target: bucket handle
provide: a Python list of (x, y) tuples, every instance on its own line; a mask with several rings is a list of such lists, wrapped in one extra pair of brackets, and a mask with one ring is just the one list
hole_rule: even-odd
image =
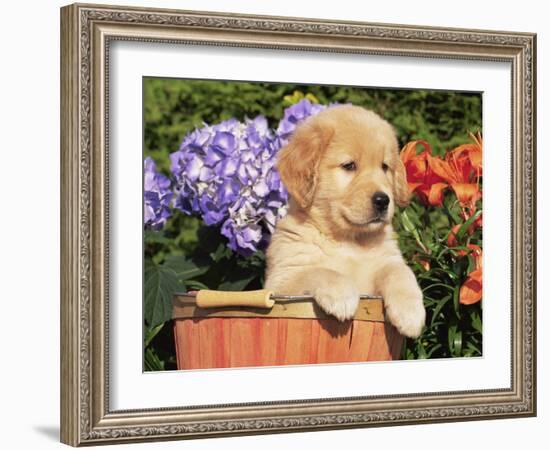
[[(209, 308), (232, 307), (240, 306), (271, 309), (276, 302), (314, 300), (313, 296), (309, 295), (286, 295), (274, 294), (273, 291), (262, 289), (261, 290), (245, 291), (232, 291), (202, 290), (177, 294), (175, 295), (186, 297), (193, 297), (197, 306), (203, 308)], [(375, 295), (361, 294), (360, 299), (380, 299), (383, 297)]]
[(246, 291), (227, 291), (201, 290), (196, 293), (196, 305), (202, 308), (212, 308), (236, 306), (243, 306), (261, 308), (271, 309), (275, 302), (271, 297), (274, 292), (263, 289), (262, 290)]

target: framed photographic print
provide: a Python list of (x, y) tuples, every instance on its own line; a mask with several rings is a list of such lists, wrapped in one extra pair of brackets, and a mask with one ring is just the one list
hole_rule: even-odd
[(535, 132), (536, 38), (535, 34), (452, 29), (77, 4), (61, 8), (62, 168), (62, 311), (61, 440), (70, 445), (96, 444), (527, 416), (536, 415), (535, 282)]

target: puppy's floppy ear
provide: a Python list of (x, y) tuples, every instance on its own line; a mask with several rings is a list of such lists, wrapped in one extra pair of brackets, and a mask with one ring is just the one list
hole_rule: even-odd
[(396, 158), (397, 161), (394, 172), (394, 200), (397, 205), (401, 207), (405, 207), (409, 204), (411, 193), (407, 181), (406, 169), (403, 163), (399, 157)]
[(314, 121), (309, 120), (298, 126), (288, 144), (279, 151), (277, 166), (281, 179), (293, 199), (303, 208), (307, 208), (311, 205), (317, 184), (318, 179), (319, 165), (322, 156), (330, 138), (328, 130), (316, 123), (315, 119)]

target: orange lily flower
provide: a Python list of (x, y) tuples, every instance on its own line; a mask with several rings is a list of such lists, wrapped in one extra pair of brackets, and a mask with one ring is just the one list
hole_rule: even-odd
[(468, 305), (474, 304), (482, 300), (482, 251), (480, 247), (473, 244), (468, 245), (474, 255), (476, 264), (476, 269), (469, 273), (467, 278), (460, 289), (459, 296), (459, 301), (461, 304)]
[(471, 135), (475, 143), (461, 145), (449, 152), (444, 160), (433, 158), (432, 164), (434, 172), (450, 184), (462, 206), (474, 209), (476, 201), (481, 198), (479, 179), (482, 173), (482, 141), (479, 132), (477, 136)]
[(464, 174), (464, 178), (470, 177), (470, 173), (473, 169), (476, 178), (479, 178), (482, 174), (482, 138), (479, 132), (475, 135), (470, 132), (470, 137), (473, 141), (473, 143), (464, 144), (457, 147), (453, 150), (457, 158), (461, 158), (464, 160), (461, 168), (466, 171)]
[(466, 280), (463, 284), (460, 289), (460, 297), (459, 302), (465, 305), (469, 305), (477, 303), (481, 301), (482, 295), (482, 269), (476, 269), (469, 274)]
[[(425, 141), (419, 140), (407, 143), (401, 151), (400, 157), (406, 169), (409, 189), (417, 194), (422, 203), (426, 205), (441, 206), (443, 199), (443, 192), (449, 185), (442, 176), (433, 170), (433, 162), (436, 158), (432, 157), (431, 152), (431, 146)], [(417, 145), (423, 146), (424, 150), (418, 155), (416, 149)]]

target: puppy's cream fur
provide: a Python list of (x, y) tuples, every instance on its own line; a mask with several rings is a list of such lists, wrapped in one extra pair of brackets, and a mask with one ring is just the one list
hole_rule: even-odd
[[(393, 128), (375, 113), (356, 106), (344, 105), (332, 107), (307, 120), (297, 128), (289, 143), (279, 152), (278, 171), (291, 196), (288, 216), (278, 222), (267, 252), (266, 288), (282, 294), (308, 293), (313, 295), (321, 308), (342, 321), (353, 317), (357, 307), (360, 293), (383, 295), (387, 319), (405, 336), (418, 337), (426, 320), (421, 291), (411, 270), (405, 263), (396, 243), (391, 223), (396, 205), (405, 207), (409, 198), (405, 169), (399, 158), (397, 142)], [(390, 201), (386, 214), (381, 215), (373, 208), (372, 197), (377, 191), (389, 195)]]

